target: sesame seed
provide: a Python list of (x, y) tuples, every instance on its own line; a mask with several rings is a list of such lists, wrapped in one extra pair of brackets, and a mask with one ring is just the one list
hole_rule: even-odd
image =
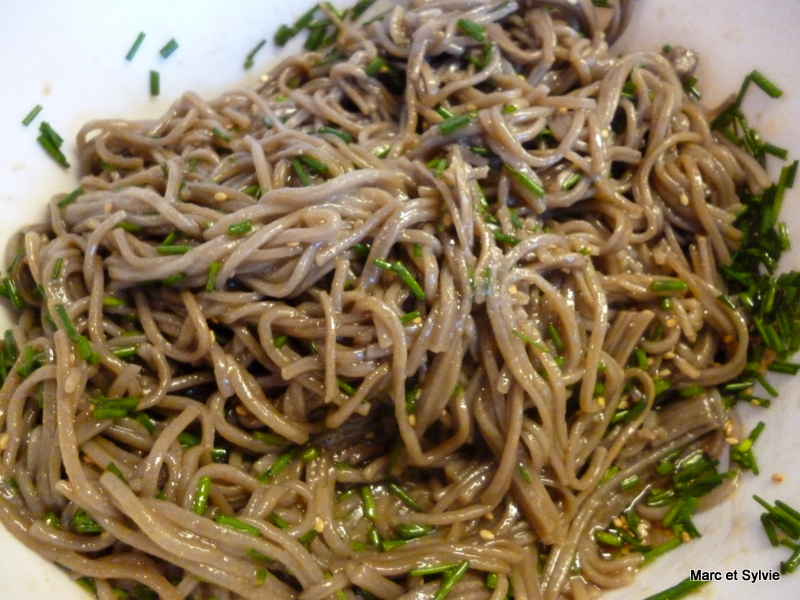
[(727, 344), (732, 343), (734, 340), (735, 339), (733, 335), (729, 334), (723, 337), (723, 342)]
[(409, 423), (412, 427), (416, 426), (416, 417), (413, 413), (412, 415), (410, 415), (408, 419)]
[(739, 440), (735, 437), (731, 436), (725, 438), (725, 442), (731, 445), (733, 445), (738, 444)]
[(495, 538), (495, 534), (491, 531), (486, 529), (482, 529), (479, 533), (480, 537), (485, 540), (491, 540)]
[(315, 530), (319, 533), (323, 532), (325, 528), (325, 523), (321, 516), (317, 516), (315, 520)]
[(686, 543), (690, 541), (692, 539), (688, 532), (682, 530), (681, 534), (681, 538), (682, 542)]
[(689, 198), (686, 193), (682, 193), (679, 198), (681, 204), (685, 206), (689, 206)]
[(214, 199), (218, 201), (226, 201), (228, 198), (227, 194), (223, 192), (218, 192), (214, 194)]
[(668, 327), (674, 327), (676, 326), (678, 322), (677, 319), (671, 318), (669, 319), (667, 319), (665, 323), (667, 326)]
[(9, 434), (7, 433), (3, 433), (0, 437), (0, 451), (5, 450), (8, 444), (9, 438)]
[(605, 407), (606, 403), (606, 401), (604, 397), (603, 396), (600, 396), (597, 398), (597, 402), (600, 407)]

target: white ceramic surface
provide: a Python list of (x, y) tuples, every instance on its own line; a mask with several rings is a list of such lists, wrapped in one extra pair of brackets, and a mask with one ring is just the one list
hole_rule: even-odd
[[(292, 21), (311, 1), (241, 0), (214, 3), (210, 0), (138, 0), (134, 2), (29, 0), (25, 2), (0, 1), (0, 244), (4, 248), (9, 235), (23, 225), (44, 218), (44, 206), (51, 194), (76, 188), (76, 169), (62, 170), (43, 153), (36, 142), (38, 122), (46, 119), (64, 137), (67, 157), (74, 164), (74, 137), (81, 125), (89, 119), (112, 117), (139, 118), (159, 116), (184, 89), (210, 97), (229, 87), (251, 82), (274, 60), (271, 42), (257, 55), (254, 69), (243, 71), (243, 59), (261, 38), (271, 38), (278, 24)], [(800, 3), (795, 0), (670, 0), (634, 0), (637, 5), (633, 24), (621, 42), (620, 48), (657, 50), (665, 43), (686, 45), (700, 51), (703, 61), (699, 74), (706, 99), (717, 101), (736, 90), (744, 75), (757, 67), (786, 90), (781, 100), (770, 100), (755, 90), (748, 99), (747, 109), (765, 139), (791, 150), (792, 157), (800, 157), (800, 81), (795, 70), (800, 54)], [(800, 598), (800, 573), (769, 583), (742, 582), (742, 570), (776, 569), (789, 550), (769, 548), (758, 521), (760, 509), (750, 497), (754, 493), (800, 505), (800, 469), (796, 468), (800, 449), (800, 387), (786, 378), (773, 378), (782, 394), (768, 411), (748, 410), (744, 416), (748, 426), (763, 418), (768, 427), (755, 448), (763, 474), (747, 478), (733, 501), (697, 518), (703, 536), (644, 570), (635, 587), (609, 594), (614, 600), (641, 599), (688, 576), (690, 569), (737, 571), (739, 580), (715, 583), (698, 593), (697, 598), (790, 600)], [(56, 568), (34, 555), (0, 528), (0, 598), (80, 600), (88, 597)], [(787, 194), (783, 214), (795, 236), (800, 236), (800, 188)], [(149, 97), (148, 74), (152, 68), (161, 72), (161, 96)], [(36, 103), (45, 106), (35, 123), (26, 129), (19, 122)], [(124, 58), (140, 30), (148, 34), (132, 63)], [(166, 60), (157, 52), (173, 36), (181, 46)], [(789, 253), (784, 266), (800, 270), (800, 249)], [(779, 484), (771, 480), (772, 473), (783, 473), (785, 481)], [(8, 314), (1, 313), (0, 326), (8, 324)]]

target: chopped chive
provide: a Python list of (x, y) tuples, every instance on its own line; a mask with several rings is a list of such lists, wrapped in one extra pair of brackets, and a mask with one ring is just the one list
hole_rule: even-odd
[(53, 268), (51, 275), (51, 280), (55, 280), (59, 278), (63, 264), (63, 257), (58, 257), (55, 262)]
[(149, 75), (149, 87), (151, 96), (158, 96), (160, 93), (160, 75), (159, 71), (155, 70), (150, 70)]
[(393, 272), (398, 275), (401, 279), (408, 287), (417, 300), (423, 301), (427, 299), (424, 291), (405, 265), (401, 261), (390, 262), (376, 258), (373, 262), (376, 266)]
[(22, 121), (23, 126), (28, 126), (36, 117), (40, 113), (43, 108), (42, 105), (37, 104), (28, 114)]
[(524, 188), (538, 197), (544, 197), (545, 192), (541, 185), (525, 173), (507, 164), (503, 164), (505, 170)]
[(298, 451), (298, 447), (293, 445), (290, 449), (278, 456), (274, 463), (261, 475), (257, 478), (262, 481), (272, 481), (276, 475), (291, 463)]
[(126, 346), (119, 346), (110, 348), (111, 353), (115, 355), (116, 357), (124, 360), (134, 358), (138, 353), (138, 345), (130, 345)]
[(457, 21), (457, 25), (461, 32), (471, 37), (476, 41), (480, 43), (484, 43), (486, 38), (485, 31), (485, 27), (473, 21), (463, 18), (462, 18)]
[(54, 511), (48, 511), (41, 520), (49, 526), (55, 529), (60, 529), (61, 527), (59, 518)]
[(297, 157), (291, 159), (291, 163), (303, 186), (311, 186), (312, 184), (308, 174), (305, 169), (302, 163)]
[(401, 523), (397, 525), (397, 533), (401, 540), (412, 540), (426, 535), (435, 529), (434, 527), (415, 524), (413, 523)]
[(643, 553), (643, 560), (642, 565), (648, 564), (657, 558), (670, 551), (676, 548), (682, 544), (680, 537), (676, 537), (653, 548)]
[(650, 289), (654, 292), (683, 292), (688, 290), (688, 285), (685, 281), (674, 279), (656, 279), (651, 282)]
[(193, 511), (200, 516), (204, 514), (208, 504), (209, 493), (211, 486), (211, 477), (203, 476), (198, 481), (193, 503)]
[(100, 359), (99, 355), (93, 352), (87, 338), (79, 333), (72, 322), (65, 307), (60, 304), (55, 306), (55, 310), (64, 330), (77, 349), (82, 358), (91, 364), (97, 364)]
[(415, 577), (421, 577), (449, 572), (456, 568), (459, 564), (455, 563), (446, 563), (444, 564), (425, 566), (421, 566), (411, 570), (408, 576)]
[(180, 271), (173, 274), (162, 280), (163, 285), (174, 285), (184, 280), (189, 275), (184, 271)]
[(375, 499), (371, 487), (367, 485), (361, 485), (360, 492), (362, 499), (363, 513), (364, 517), (371, 520), (375, 520), (376, 516), (376, 510)]
[(518, 330), (512, 328), (511, 332), (512, 334), (525, 342), (544, 352), (550, 352), (548, 348), (545, 345), (534, 340)]
[(262, 39), (248, 54), (244, 63), (244, 69), (248, 69), (253, 66), (254, 62), (254, 57), (259, 51), (266, 43), (266, 39)]
[(360, 0), (352, 7), (350, 14), (350, 20), (355, 21), (363, 15), (377, 0)]
[(316, 459), (319, 455), (319, 451), (317, 447), (313, 446), (308, 446), (310, 447), (305, 448), (301, 454), (301, 459), (302, 457), (303, 462), (310, 462)]
[(450, 592), (457, 583), (463, 578), (470, 566), (470, 562), (466, 560), (457, 565), (455, 569), (447, 572), (443, 578), (441, 585), (439, 589), (433, 598), (433, 600), (443, 600)]
[(84, 189), (82, 186), (77, 188), (62, 198), (57, 202), (57, 206), (60, 208), (64, 207), (75, 201), (78, 197), (84, 193)]
[(447, 159), (442, 157), (443, 158), (432, 159), (426, 166), (432, 171), (435, 178), (439, 178), (443, 174), (447, 167), (448, 163)]
[(19, 295), (15, 280), (12, 277), (8, 276), (3, 279), (5, 292), (4, 295), (8, 297), (11, 302), (13, 309), (20, 310), (24, 308), (24, 303), (20, 295)]
[(633, 475), (623, 480), (620, 484), (620, 491), (626, 491), (635, 487), (640, 483), (640, 479), (638, 475)]
[(145, 38), (146, 36), (145, 32), (140, 32), (126, 55), (125, 60), (130, 61), (133, 59)]
[(304, 155), (299, 156), (299, 160), (309, 167), (315, 171), (320, 174), (324, 174), (328, 172), (328, 167), (322, 162), (310, 156)]
[(216, 517), (215, 521), (219, 524), (232, 529), (245, 533), (254, 537), (259, 537), (260, 533), (259, 529), (236, 518), (228, 515), (221, 514)]
[(109, 472), (113, 473), (116, 476), (123, 481), (126, 481), (124, 475), (114, 462), (109, 462), (106, 468)]
[(237, 223), (233, 224), (228, 227), (228, 236), (237, 236), (244, 235), (252, 231), (252, 221), (249, 219), (245, 219), (247, 220)]
[(62, 167), (67, 168), (70, 166), (65, 156), (60, 148), (63, 142), (63, 138), (57, 134), (49, 124), (43, 121), (40, 125), (40, 134), (37, 138), (38, 142), (47, 153)]
[(507, 234), (497, 229), (493, 229), (492, 232), (494, 239), (498, 242), (507, 244), (513, 246), (517, 245), (521, 241), (518, 237)]
[(477, 112), (474, 111), (466, 114), (452, 116), (439, 123), (439, 129), (442, 135), (449, 135), (466, 126), (477, 116)]
[(268, 516), (268, 520), (273, 524), (279, 528), (284, 530), (290, 527), (289, 523), (282, 518), (277, 514), (273, 512)]
[(680, 389), (679, 394), (682, 397), (691, 397), (699, 395), (705, 392), (705, 387), (701, 385), (693, 384)]
[(105, 530), (83, 509), (78, 509), (70, 521), (70, 525), (77, 533), (86, 534), (98, 534), (103, 532)]
[(279, 349), (285, 346), (288, 342), (288, 336), (283, 335), (278, 337), (274, 338), (273, 342), (273, 346), (278, 349)]
[(379, 74), (388, 72), (389, 66), (387, 62), (381, 57), (376, 57), (370, 62), (365, 70), (365, 74), (370, 77), (373, 77)]
[(401, 316), (400, 317), (400, 323), (406, 324), (415, 320), (421, 317), (419, 310), (415, 310)]
[(389, 491), (399, 499), (407, 506), (413, 510), (419, 512), (423, 510), (418, 503), (400, 486), (394, 483), (390, 483), (388, 486)]
[(161, 56), (164, 58), (168, 58), (179, 46), (176, 40), (173, 37), (160, 51)]
[(164, 245), (155, 246), (154, 248), (158, 254), (165, 255), (180, 255), (185, 254), (190, 251), (194, 247), (187, 245), (181, 245), (168, 244)]
[(227, 143), (231, 143), (231, 138), (223, 131), (217, 127), (213, 127), (211, 131), (213, 136), (218, 138)]
[(205, 287), (205, 291), (210, 293), (215, 291), (217, 282), (217, 277), (221, 267), (221, 263), (217, 261), (212, 261), (209, 266), (209, 272), (207, 280)]
[(572, 172), (564, 181), (561, 187), (562, 191), (568, 191), (574, 188), (580, 181), (583, 177), (581, 173), (577, 172)]
[(623, 540), (617, 535), (608, 531), (599, 531), (595, 533), (595, 539), (599, 542), (606, 545), (613, 546), (621, 547), (623, 544)]
[(532, 483), (532, 479), (530, 473), (521, 461), (518, 465), (518, 469), (525, 483), (530, 484)]
[(759, 71), (753, 70), (748, 77), (754, 83), (772, 98), (778, 98), (783, 94), (782, 90), (769, 80), (762, 74)]
[(330, 134), (336, 136), (346, 143), (352, 143), (354, 140), (353, 136), (339, 129), (331, 127), (322, 127), (317, 130), (317, 134)]

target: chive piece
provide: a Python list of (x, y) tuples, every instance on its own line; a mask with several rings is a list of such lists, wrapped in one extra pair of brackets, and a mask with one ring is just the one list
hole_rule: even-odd
[(92, 364), (99, 364), (100, 356), (92, 351), (88, 338), (78, 333), (78, 332), (71, 320), (66, 309), (63, 305), (60, 304), (55, 306), (55, 310), (63, 328), (83, 359)]
[(352, 7), (350, 14), (350, 20), (355, 21), (365, 13), (377, 0), (360, 0)]
[(433, 599), (434, 600), (443, 600), (450, 592), (457, 583), (463, 578), (470, 566), (470, 561), (463, 561), (454, 569), (446, 573), (443, 579), (440, 587)]
[(423, 511), (421, 507), (400, 485), (393, 483), (391, 483), (387, 486), (391, 493), (395, 495), (399, 499), (407, 506), (413, 510), (419, 512)]
[(125, 360), (134, 358), (138, 353), (138, 345), (129, 345), (125, 346), (119, 346), (110, 348), (111, 353), (115, 355), (118, 358)]
[(244, 69), (248, 69), (253, 66), (254, 62), (254, 57), (259, 51), (266, 43), (266, 39), (262, 39), (248, 54), (244, 63)]
[(701, 394), (705, 392), (705, 387), (701, 385), (694, 384), (683, 388), (678, 392), (681, 397), (693, 397)]
[(213, 127), (211, 131), (213, 136), (218, 138), (227, 143), (231, 143), (231, 138), (223, 131), (217, 127)]
[(273, 480), (275, 476), (292, 462), (298, 450), (298, 446), (292, 446), (290, 449), (278, 456), (274, 463), (261, 475), (257, 478), (262, 481), (268, 481)]
[(290, 527), (289, 523), (282, 518), (274, 512), (268, 516), (269, 521), (276, 526), (281, 529), (287, 529)]
[(442, 157), (443, 158), (434, 159), (430, 161), (426, 166), (432, 171), (435, 178), (439, 178), (443, 174), (446, 169), (448, 164), (447, 159)]
[(421, 577), (449, 572), (455, 569), (459, 565), (456, 563), (445, 563), (443, 564), (417, 567), (409, 572), (409, 576), (414, 577)]
[(52, 511), (48, 511), (41, 520), (49, 526), (55, 529), (61, 529), (60, 521), (59, 517)]
[(145, 38), (146, 36), (145, 32), (140, 32), (137, 37), (133, 44), (126, 55), (125, 60), (130, 61), (133, 59)]
[(42, 105), (37, 104), (28, 114), (22, 121), (23, 126), (28, 126), (36, 117), (43, 108)]
[(682, 541), (678, 536), (653, 548), (643, 553), (644, 560), (643, 558), (642, 566), (648, 564), (657, 558), (681, 545)]
[(254, 537), (259, 537), (260, 533), (259, 529), (236, 518), (228, 515), (221, 514), (216, 517), (215, 521), (219, 524), (232, 529), (245, 533)]
[(273, 346), (278, 349), (279, 349), (285, 346), (288, 342), (288, 336), (283, 335), (278, 337), (274, 338), (273, 342)]
[(221, 267), (221, 263), (217, 261), (210, 262), (208, 278), (205, 287), (205, 291), (210, 293), (215, 291), (217, 282), (217, 277)]
[(51, 280), (55, 280), (59, 278), (62, 269), (63, 263), (63, 257), (58, 257), (55, 262), (53, 268), (51, 275)]
[(68, 169), (70, 165), (60, 148), (63, 142), (63, 138), (58, 135), (47, 122), (40, 123), (40, 134), (37, 138), (38, 142), (47, 153), (61, 166)]
[(417, 300), (426, 301), (426, 294), (422, 288), (404, 264), (400, 261), (390, 262), (380, 259), (376, 259), (372, 262), (380, 268), (391, 271), (398, 275), (401, 279), (408, 287)]
[(530, 473), (521, 461), (518, 465), (518, 469), (522, 478), (526, 484), (532, 484), (532, 479)]
[(449, 135), (466, 126), (477, 116), (477, 112), (473, 111), (472, 112), (460, 115), (457, 115), (450, 117), (439, 123), (439, 129), (442, 135)]
[(252, 230), (252, 221), (249, 219), (245, 219), (247, 220), (237, 223), (233, 224), (228, 227), (228, 236), (237, 236), (244, 235), (248, 233)]
[(750, 80), (754, 83), (772, 98), (778, 98), (783, 94), (782, 90), (769, 80), (762, 74), (758, 71), (754, 69), (749, 76)]
[(338, 388), (344, 393), (349, 396), (356, 394), (356, 389), (351, 385), (345, 381), (340, 378), (336, 378)]
[(658, 293), (659, 292), (683, 292), (688, 290), (688, 284), (682, 280), (672, 279), (657, 279), (652, 281), (650, 287), (651, 291)]
[(544, 345), (534, 340), (518, 330), (512, 328), (511, 332), (512, 334), (525, 342), (544, 352), (550, 352), (548, 348)]
[(185, 254), (190, 251), (194, 247), (187, 245), (176, 245), (171, 244), (167, 245), (163, 245), (155, 246), (154, 248), (158, 254), (165, 255), (180, 255)]
[(109, 462), (107, 466), (107, 470), (112, 473), (124, 482), (126, 481), (124, 475), (114, 462)]
[(180, 271), (173, 274), (162, 280), (163, 285), (168, 285), (166, 286), (175, 285), (183, 280), (189, 275), (185, 271)]
[(380, 57), (375, 57), (377, 58), (372, 59), (365, 70), (365, 74), (370, 77), (374, 77), (380, 73), (384, 73), (388, 72), (389, 66), (384, 59)]
[(595, 533), (595, 539), (599, 542), (606, 545), (610, 546), (621, 547), (623, 544), (623, 540), (617, 535), (608, 531), (599, 531)]
[(507, 164), (504, 164), (504, 169), (524, 188), (538, 197), (544, 197), (545, 192), (541, 185), (525, 173)]
[(355, 140), (350, 134), (338, 129), (331, 127), (322, 127), (317, 130), (317, 133), (322, 135), (327, 134), (335, 135), (336, 136), (346, 143), (351, 143)]
[(577, 172), (572, 172), (564, 181), (561, 187), (562, 191), (568, 191), (573, 189), (580, 181), (583, 177), (581, 173)]
[(156, 429), (156, 423), (144, 412), (140, 412), (135, 415), (135, 420), (141, 424), (150, 434), (154, 433)]
[(685, 597), (701, 587), (709, 583), (709, 581), (694, 581), (688, 578), (686, 578), (674, 586), (648, 597), (644, 600), (677, 600)]
[(3, 279), (5, 291), (4, 295), (8, 297), (14, 309), (19, 310), (24, 309), (24, 303), (18, 292), (15, 280), (9, 276)]
[(150, 70), (149, 75), (149, 87), (151, 96), (158, 96), (160, 93), (160, 75), (159, 71), (155, 70)]
[(482, 43), (486, 41), (485, 27), (473, 21), (463, 18), (462, 18), (457, 21), (457, 25), (461, 32), (477, 41), (477, 42)]
[(168, 58), (179, 46), (176, 40), (173, 37), (160, 51), (161, 56), (164, 58)]
[(620, 491), (626, 491), (635, 487), (640, 483), (640, 479), (638, 475), (633, 475), (623, 480), (620, 484)]
[(77, 533), (84, 534), (98, 534), (103, 532), (104, 530), (91, 516), (82, 509), (78, 509), (70, 521), (70, 525)]
[(311, 181), (308, 174), (305, 169), (302, 163), (298, 158), (295, 157), (291, 159), (292, 165), (302, 184), (302, 185), (307, 187), (312, 185)]
[(406, 540), (402, 539), (392, 539), (388, 540), (381, 540), (379, 545), (382, 552), (387, 552), (392, 550), (403, 546), (406, 544)]
[(399, 317), (401, 324), (407, 324), (421, 317), (419, 310), (415, 310)]
[(319, 451), (317, 447), (313, 446), (309, 446), (302, 451), (301, 457), (304, 463), (310, 462), (316, 459), (319, 455)]
[(374, 521), (376, 517), (376, 508), (375, 499), (371, 487), (367, 485), (362, 485), (360, 489), (360, 493), (362, 497), (363, 511), (364, 517)]
[(211, 477), (203, 476), (198, 481), (193, 504), (193, 512), (199, 515), (203, 515), (207, 507), (208, 503), (209, 494), (211, 486)]
[(328, 167), (322, 162), (310, 156), (304, 155), (299, 157), (299, 160), (319, 174), (324, 174), (328, 172)]
[(399, 523), (397, 527), (398, 536), (403, 540), (413, 540), (424, 536), (434, 530), (434, 527), (415, 524), (413, 523)]

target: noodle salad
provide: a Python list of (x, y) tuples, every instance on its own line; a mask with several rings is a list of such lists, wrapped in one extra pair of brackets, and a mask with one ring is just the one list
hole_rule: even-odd
[[(620, 56), (607, 47), (624, 29), (630, 7), (622, 1), (600, 17), (592, 4), (554, 3), (543, 8), (465, 2), (415, 5), (348, 15), (326, 4), (278, 31), (278, 42), (300, 34), (306, 46), (256, 83), (209, 100), (187, 92), (161, 117), (144, 121), (92, 120), (77, 134), (80, 185), (52, 199), (47, 220), (12, 237), (3, 274), (3, 294), (15, 313), (3, 346), (3, 522), (30, 547), (65, 567), (100, 597), (444, 598), (581, 597), (628, 583), (640, 565), (701, 535), (691, 515), (727, 497), (744, 470), (756, 470), (751, 447), (761, 430), (743, 426), (730, 408), (738, 402), (768, 404), (771, 387), (764, 369), (791, 371), (794, 279), (754, 281), (756, 269), (766, 274), (787, 243), (776, 211), (794, 176), (791, 163), (773, 185), (759, 163), (784, 149), (754, 140), (734, 101), (714, 110), (697, 101), (694, 54), (678, 46)], [(781, 89), (756, 71), (748, 81), (774, 97)], [(43, 126), (44, 113), (33, 124), (58, 152), (58, 133)]]

